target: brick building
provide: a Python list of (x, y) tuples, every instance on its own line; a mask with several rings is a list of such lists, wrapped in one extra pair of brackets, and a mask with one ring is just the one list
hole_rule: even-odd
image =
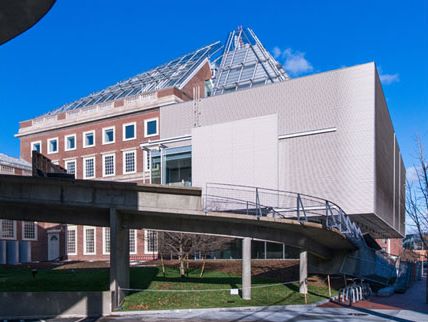
[[(21, 262), (26, 262), (31, 261), (31, 250), (36, 251), (37, 246), (40, 236), (46, 235), (43, 231), (46, 227), (39, 227), (38, 223), (30, 222), (24, 222), (5, 219), (0, 219), (0, 264), (15, 264)], [(0, 154), (0, 174), (11, 175), (31, 175), (31, 164), (23, 160), (14, 158), (1, 153)], [(32, 249), (31, 244), (35, 247)]]
[[(159, 139), (159, 107), (191, 100), (194, 92), (205, 96), (206, 84), (211, 78), (211, 70), (208, 58), (221, 47), (216, 43), (197, 50), (163, 65), (60, 108), (40, 117), (20, 123), (20, 129), (17, 135), (20, 139), (20, 153), (23, 160), (30, 161), (32, 150), (38, 151), (79, 179), (129, 181), (140, 183), (151, 183), (149, 155), (140, 148), (140, 144)], [(109, 242), (110, 236), (108, 228), (74, 226), (58, 226), (56, 235), (40, 237), (39, 242), (33, 249), (33, 260), (51, 260), (58, 257), (62, 257), (72, 260), (107, 260), (109, 256)], [(131, 259), (143, 260), (157, 258), (157, 237), (155, 232), (130, 230), (130, 251)], [(45, 248), (49, 238), (56, 238), (60, 241), (55, 255), (44, 254), (41, 249)], [(66, 238), (67, 242), (63, 243), (62, 238)]]

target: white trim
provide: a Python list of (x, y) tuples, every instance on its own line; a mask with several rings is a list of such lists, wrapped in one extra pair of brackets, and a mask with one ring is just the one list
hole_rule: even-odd
[(151, 157), (150, 159), (151, 153), (150, 155), (151, 151), (150, 149), (147, 149), (143, 150), (143, 163), (144, 161), (143, 167), (143, 171), (150, 171), (151, 167)]
[[(66, 135), (64, 137), (64, 151), (71, 151), (76, 150), (77, 146), (77, 138), (76, 133), (72, 134)], [(71, 137), (74, 137), (74, 148), (69, 148), (67, 147), (68, 139), (69, 138)]]
[[(124, 123), (122, 126), (122, 141), (126, 141), (135, 140), (137, 137), (137, 123), (135, 122), (131, 122), (129, 123)], [(134, 127), (134, 137), (130, 138), (126, 138), (126, 129), (125, 131), (126, 126), (130, 126), (128, 125), (133, 125)]]
[[(89, 157), (83, 158), (83, 179), (91, 179), (96, 177), (96, 159), (94, 155), (93, 157)], [(94, 172), (93, 176), (90, 177), (86, 176), (86, 160), (89, 160), (92, 159), (94, 164)]]
[(170, 143), (175, 143), (185, 141), (189, 141), (192, 139), (192, 135), (191, 134), (187, 134), (187, 135), (180, 136), (163, 139), (159, 140), (151, 141), (144, 143), (140, 144), (140, 147), (143, 149), (148, 148), (152, 148), (157, 147), (160, 145), (162, 145)]
[(332, 132), (334, 132), (338, 129), (334, 127), (335, 128), (330, 128), (313, 130), (301, 132), (300, 132), (289, 134), (277, 136), (279, 140), (292, 138), (306, 136), (320, 134)]
[[(96, 135), (95, 130), (92, 130), (88, 131), (84, 131), (82, 135), (82, 144), (83, 148), (87, 148), (94, 147), (96, 144)], [(91, 145), (87, 145), (86, 142), (86, 135), (89, 134), (93, 134), (93, 144)]]
[[(137, 254), (137, 238), (138, 234), (137, 233), (137, 229), (129, 229), (129, 237), (131, 233), (131, 230), (134, 231), (134, 252), (132, 252), (130, 251), (130, 254), (135, 255)], [(129, 241), (129, 245), (131, 245), (130, 243)], [(130, 247), (128, 248), (130, 249)]]
[[(154, 117), (156, 118), (145, 119), (144, 122), (144, 137), (146, 138), (156, 136), (160, 135), (159, 134), (159, 117)], [(148, 130), (147, 124), (148, 122), (152, 122), (150, 121), (156, 121), (156, 133), (154, 134), (147, 134), (147, 128)]]
[[(111, 229), (108, 227), (103, 227), (102, 232), (102, 241), (103, 245), (102, 249), (103, 255), (110, 255), (110, 252), (107, 252), (106, 249), (106, 241), (105, 237), (106, 229)], [(110, 248), (111, 246), (111, 234), (110, 236)]]
[[(77, 255), (78, 245), (78, 238), (77, 234), (78, 234), (77, 226), (75, 225), (67, 225), (66, 234), (66, 249), (67, 255)], [(69, 231), (74, 231), (75, 237), (75, 252), (73, 253), (69, 253), (68, 250), (68, 235)]]
[[(113, 144), (115, 143), (116, 135), (115, 126), (112, 126), (108, 127), (102, 128), (102, 144), (104, 145)], [(109, 142), (106, 142), (105, 139), (105, 132), (108, 130), (113, 130), (113, 141)]]
[[(52, 137), (54, 138), (49, 138), (47, 141), (47, 154), (54, 154), (59, 152), (59, 142), (58, 137)], [(51, 151), (50, 146), (51, 141), (54, 141), (55, 139), (57, 143), (56, 146), (57, 147), (56, 151)]]
[[(21, 226), (22, 240), (33, 241), (37, 241), (38, 239), (38, 227), (37, 222), (25, 221), (21, 221)], [(34, 238), (25, 238), (25, 223), (32, 223), (34, 226)]]
[[(137, 172), (137, 150), (133, 149), (135, 150), (130, 150), (124, 151), (122, 152), (122, 156), (123, 172), (121, 173), (126, 174), (133, 174)], [(128, 154), (129, 153), (133, 153), (134, 155), (134, 171), (127, 172), (126, 169), (126, 154)]]
[(154, 252), (148, 251), (148, 242), (147, 231), (152, 231), (157, 232), (156, 230), (148, 229), (144, 229), (144, 254), (149, 254), (151, 255), (158, 254), (158, 252)]
[(42, 153), (42, 142), (40, 139), (39, 141), (35, 141), (31, 142), (31, 152), (34, 151), (34, 146), (35, 144), (39, 144), (40, 145), (40, 149), (39, 153)]
[(64, 160), (64, 167), (67, 171), (68, 169), (68, 164), (74, 162), (75, 166), (75, 171), (74, 175), (76, 179), (77, 177), (77, 160), (75, 157), (74, 159), (70, 159)]
[[(83, 255), (96, 255), (96, 227), (92, 226), (84, 226), (83, 229)], [(94, 231), (94, 252), (87, 252), (86, 249), (86, 231), (93, 229)]]
[[(103, 177), (108, 177), (115, 176), (116, 172), (116, 157), (115, 153), (112, 153), (108, 154), (103, 154), (102, 157), (102, 173)], [(111, 156), (113, 156), (113, 173), (111, 174), (106, 174), (105, 159)]]
[[(16, 240), (17, 238), (17, 225), (16, 220), (8, 219), (0, 219), (0, 233), (1, 231), (0, 239), (7, 240)], [(5, 220), (11, 220), (13, 224), (13, 237), (4, 237), (3, 235), (3, 231), (2, 222)]]

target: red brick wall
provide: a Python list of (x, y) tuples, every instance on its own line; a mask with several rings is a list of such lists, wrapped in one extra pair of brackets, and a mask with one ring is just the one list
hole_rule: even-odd
[[(143, 172), (143, 152), (139, 145), (150, 140), (157, 140), (160, 136), (155, 136), (148, 138), (144, 138), (144, 120), (159, 117), (159, 108), (111, 118), (73, 126), (61, 129), (56, 129), (36, 134), (23, 137), (20, 140), (21, 158), (30, 162), (31, 160), (31, 142), (42, 141), (42, 153), (54, 161), (58, 161), (61, 166), (64, 166), (64, 159), (71, 159), (75, 158), (77, 163), (77, 178), (83, 178), (83, 160), (82, 156), (90, 155), (94, 155), (96, 159), (96, 178), (102, 178), (102, 153), (107, 152), (115, 152), (116, 161), (116, 165), (115, 169), (116, 175), (123, 175), (123, 169), (122, 150), (125, 149), (135, 148), (137, 152), (137, 173)], [(78, 226), (77, 235), (77, 246), (78, 250), (77, 255), (67, 255), (68, 259), (73, 260), (108, 260), (109, 255), (103, 255), (102, 232), (102, 227), (96, 227), (96, 255), (83, 255), (83, 226)], [(32, 254), (33, 260), (38, 261), (48, 260), (48, 252), (47, 229), (59, 226), (55, 224), (40, 223), (38, 231), (38, 241), (32, 243)], [(131, 255), (131, 258), (146, 259), (151, 259), (152, 255), (144, 255), (144, 238), (143, 229), (137, 232), (138, 243), (136, 255)], [(136, 122), (136, 139), (128, 141), (123, 141), (123, 124)], [(102, 145), (102, 128), (115, 126), (115, 143)], [(83, 132), (95, 130), (95, 147), (83, 148)], [(71, 151), (65, 151), (64, 145), (65, 135), (76, 134), (76, 149)], [(58, 137), (58, 153), (51, 154), (47, 154), (47, 143), (48, 139)], [(60, 254), (65, 256), (65, 226), (60, 236)], [(108, 180), (114, 180), (113, 176)]]
[[(159, 136), (144, 138), (144, 120), (152, 118), (159, 117), (159, 109), (153, 109), (148, 111), (143, 111), (138, 113), (101, 120), (65, 128), (52, 130), (23, 137), (20, 140), (20, 148), (21, 158), (31, 163), (31, 142), (42, 141), (42, 149), (41, 153), (54, 161), (59, 161), (60, 166), (64, 166), (64, 159), (76, 158), (77, 162), (77, 178), (83, 178), (83, 161), (82, 156), (89, 155), (95, 155), (96, 159), (96, 177), (102, 177), (102, 152), (116, 152), (116, 175), (122, 175), (122, 149), (136, 148), (137, 152), (137, 172), (143, 172), (143, 151), (139, 148), (140, 144), (152, 140), (159, 139)], [(136, 122), (136, 139), (128, 141), (122, 141), (122, 124)], [(102, 145), (102, 128), (115, 126), (115, 143)], [(83, 148), (83, 132), (95, 130), (95, 147)], [(76, 134), (76, 149), (71, 151), (65, 151), (64, 146), (65, 135)], [(47, 149), (48, 139), (58, 137), (58, 153), (48, 154)]]
[[(389, 254), (395, 256), (399, 256), (402, 252), (403, 249), (402, 244), (402, 239), (398, 238), (399, 239), (389, 239), (389, 246), (390, 250)], [(377, 243), (386, 251), (384, 252), (388, 252), (388, 239), (376, 239)]]

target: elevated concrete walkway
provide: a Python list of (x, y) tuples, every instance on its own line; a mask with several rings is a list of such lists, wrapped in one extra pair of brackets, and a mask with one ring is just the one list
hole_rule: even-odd
[[(323, 224), (271, 217), (259, 217), (251, 215), (228, 212), (205, 212), (202, 207), (201, 188), (183, 188), (115, 182), (0, 175), (0, 218), (7, 219), (110, 227), (111, 244), (110, 261), (110, 289), (112, 293), (112, 306), (117, 307), (123, 297), (123, 289), (129, 288), (129, 228), (141, 228), (242, 237), (246, 243), (243, 265), (243, 272), (250, 276), (251, 272), (251, 263), (249, 254), (251, 250), (251, 238), (281, 242), (287, 245), (299, 248), (319, 258), (327, 259), (339, 252), (348, 252), (355, 249), (355, 245), (339, 231), (335, 229), (326, 229)], [(251, 290), (251, 279), (243, 275), (243, 289)], [(250, 298), (252, 294), (248, 293), (245, 297)]]

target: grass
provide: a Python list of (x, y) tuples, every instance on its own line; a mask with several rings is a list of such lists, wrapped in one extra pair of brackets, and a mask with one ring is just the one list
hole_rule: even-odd
[[(209, 271), (205, 273), (203, 279), (199, 277), (200, 270), (195, 269), (190, 272), (188, 277), (180, 278), (177, 269), (167, 267), (165, 276), (156, 268), (152, 268), (150, 273), (151, 277), (148, 277), (147, 271), (135, 270), (131, 272), (131, 288), (143, 290), (138, 292), (128, 292), (123, 305), (123, 310), (151, 310), (193, 308), (225, 307), (278, 305), (293, 304), (304, 304), (304, 297), (299, 292), (298, 284), (277, 285), (279, 280), (257, 277), (252, 278), (252, 300), (244, 300), (238, 295), (230, 295), (230, 288), (241, 288), (241, 277), (218, 271)], [(313, 303), (329, 297), (327, 287), (309, 285), (308, 303)], [(182, 290), (187, 292), (176, 292)]]
[(8, 268), (0, 267), (0, 291), (27, 291), (31, 292), (46, 291), (99, 291), (108, 290), (109, 286), (109, 270), (104, 268), (98, 269), (38, 269), (35, 279), (32, 276), (31, 269), (27, 268)]
[[(128, 291), (123, 304), (123, 310), (147, 310), (220, 307), (257, 306), (295, 304), (304, 304), (304, 298), (298, 291), (298, 284), (274, 285), (279, 283), (279, 279), (253, 276), (252, 281), (252, 299), (248, 301), (243, 301), (239, 295), (230, 295), (230, 288), (241, 288), (241, 277), (235, 273), (226, 272), (217, 270), (207, 270), (202, 278), (199, 277), (200, 271), (197, 267), (189, 271), (189, 277), (181, 278), (176, 267), (166, 267), (165, 277), (158, 267), (132, 267), (130, 271), (130, 288), (142, 290), (135, 292)], [(101, 291), (108, 290), (109, 278), (109, 268), (56, 269), (38, 269), (37, 276), (33, 279), (30, 268), (10, 268), (0, 267), (0, 291)], [(313, 303), (328, 297), (328, 290), (326, 286), (319, 285), (309, 285), (308, 303)], [(186, 292), (177, 292), (172, 290), (180, 290)]]

